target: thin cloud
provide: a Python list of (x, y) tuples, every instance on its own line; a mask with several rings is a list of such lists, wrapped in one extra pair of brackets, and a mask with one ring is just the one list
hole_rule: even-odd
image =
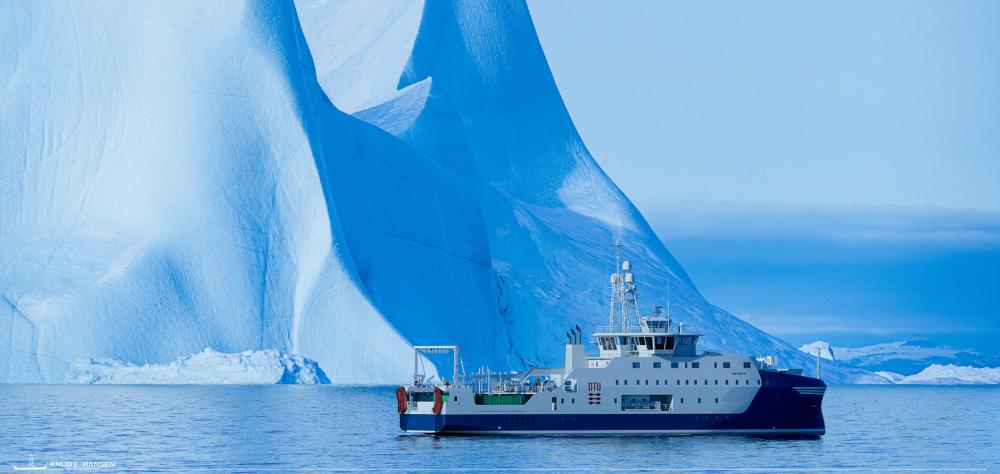
[(663, 239), (704, 238), (716, 240), (751, 240), (785, 238), (851, 242), (892, 242), (976, 246), (1000, 246), (1000, 212), (968, 209), (869, 207), (842, 207), (685, 201), (658, 201), (638, 204)]

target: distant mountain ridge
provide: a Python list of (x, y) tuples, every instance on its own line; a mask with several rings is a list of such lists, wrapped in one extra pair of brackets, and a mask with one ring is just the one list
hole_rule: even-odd
[(965, 366), (932, 364), (918, 373), (907, 376), (896, 373), (878, 370), (877, 374), (886, 378), (897, 384), (951, 385), (993, 385), (1000, 384), (1000, 368), (981, 368)]
[[(889, 342), (854, 348), (842, 347), (834, 347), (824, 341), (818, 341), (800, 346), (801, 351), (815, 356), (818, 352), (823, 359), (843, 362), (878, 373), (895, 381), (918, 375), (934, 366), (936, 371), (941, 371), (940, 367), (957, 367), (970, 369), (1000, 367), (1000, 356), (981, 353), (972, 349), (958, 349), (948, 346), (935, 344), (930, 339), (917, 338), (908, 340)], [(916, 379), (931, 380), (931, 376), (923, 376)]]

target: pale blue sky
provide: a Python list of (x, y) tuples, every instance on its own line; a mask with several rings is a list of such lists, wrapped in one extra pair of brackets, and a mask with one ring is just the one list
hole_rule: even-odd
[(591, 151), (609, 174), (641, 208), (658, 201), (676, 199), (857, 205), (932, 206), (1000, 210), (1000, 27), (1000, 1), (867, 1), (805, 2), (675, 1), (532, 0), (528, 1), (545, 52), (572, 117)]
[(603, 168), (639, 207), (709, 300), (795, 344), (821, 339), (848, 346), (917, 337), (988, 352), (1000, 352), (1000, 108), (1000, 1), (868, 1), (808, 2), (528, 0), (540, 39), (568, 108), (585, 142)]

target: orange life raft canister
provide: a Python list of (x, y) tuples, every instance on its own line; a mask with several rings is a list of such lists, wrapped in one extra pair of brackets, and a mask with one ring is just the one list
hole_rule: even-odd
[(434, 394), (434, 403), (432, 411), (435, 415), (439, 415), (441, 413), (443, 404), (443, 393), (439, 388), (435, 387)]
[(395, 393), (397, 400), (397, 409), (400, 414), (404, 413), (407, 409), (407, 393), (404, 387), (401, 386), (396, 389)]

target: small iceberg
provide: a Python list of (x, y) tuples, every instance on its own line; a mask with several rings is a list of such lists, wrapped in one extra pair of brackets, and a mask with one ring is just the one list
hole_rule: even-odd
[(876, 372), (896, 384), (952, 385), (973, 385), (1000, 384), (1000, 368), (981, 368), (966, 366), (932, 364), (917, 374), (907, 376), (890, 372)]
[(77, 359), (66, 374), (67, 383), (92, 384), (319, 384), (329, 384), (330, 380), (316, 362), (300, 356), (284, 353), (275, 349), (251, 350), (238, 353), (222, 353), (206, 347), (202, 352), (164, 364), (149, 364), (139, 365), (108, 358)]

